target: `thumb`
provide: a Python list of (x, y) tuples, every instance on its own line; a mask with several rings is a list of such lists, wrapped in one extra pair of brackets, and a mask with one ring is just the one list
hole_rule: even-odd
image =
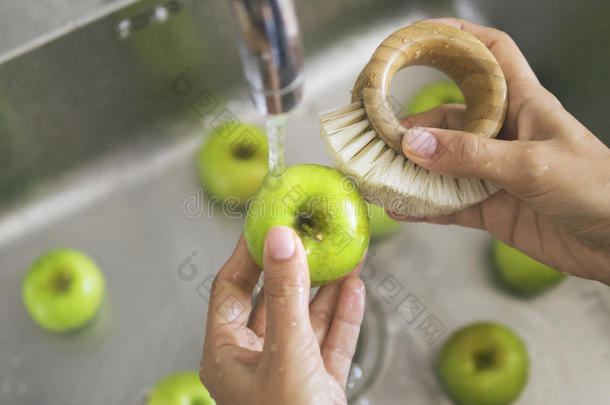
[(280, 226), (270, 228), (265, 238), (264, 255), (264, 286), (266, 313), (266, 326), (263, 352), (268, 353), (272, 356), (291, 350), (299, 350), (294, 345), (302, 344), (305, 336), (313, 333), (309, 319), (309, 312), (308, 308), (310, 281), (306, 255), (298, 235), (291, 228)]
[(457, 177), (471, 177), (487, 179), (502, 187), (507, 187), (524, 169), (523, 160), (527, 142), (497, 140), (462, 131), (431, 128), (415, 127), (407, 130), (402, 141), (402, 150), (407, 158), (417, 164), (435, 173)]

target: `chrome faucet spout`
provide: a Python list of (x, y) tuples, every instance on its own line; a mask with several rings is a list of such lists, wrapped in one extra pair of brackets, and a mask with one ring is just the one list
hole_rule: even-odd
[(253, 100), (257, 108), (264, 114), (280, 114), (290, 111), (297, 105), (301, 98), (303, 85), (303, 51), (299, 26), (294, 6), (293, 0), (231, 0), (233, 11), (238, 24), (241, 36), (240, 51), (246, 77), (250, 85)]

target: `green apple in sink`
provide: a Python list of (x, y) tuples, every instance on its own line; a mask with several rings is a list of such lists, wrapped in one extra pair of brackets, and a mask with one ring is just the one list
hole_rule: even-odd
[(509, 289), (521, 295), (531, 295), (539, 293), (559, 283), (565, 278), (565, 274), (553, 269), (550, 267), (533, 259), (514, 248), (507, 245), (496, 239), (493, 245), (493, 256), (494, 268), (500, 281)]
[(461, 405), (508, 405), (517, 399), (523, 390), (527, 382), (529, 370), (529, 362), (526, 347), (521, 338), (508, 328), (500, 324), (489, 322), (481, 322), (469, 325), (460, 329), (449, 337), (442, 347), (437, 360), (437, 373), (442, 384), (449, 396), (457, 403)]
[(102, 273), (94, 262), (87, 255), (72, 249), (57, 249), (48, 252), (40, 257), (31, 265), (24, 278), (22, 285), (22, 294), (24, 305), (35, 322), (44, 329), (56, 332), (65, 332), (80, 328), (89, 322), (97, 313), (104, 299), (105, 283)]
[(391, 235), (399, 228), (401, 224), (388, 216), (384, 208), (378, 205), (372, 204), (367, 202), (367, 211), (369, 216), (370, 226), (371, 240), (376, 241), (381, 240)]
[(453, 81), (446, 80), (429, 83), (415, 93), (407, 105), (405, 111), (406, 115), (412, 115), (429, 110), (443, 104), (464, 104), (465, 102), (464, 98), (460, 89)]
[(356, 267), (361, 261), (369, 243), (370, 233), (366, 204), (353, 184), (338, 171), (329, 167), (312, 164), (300, 164), (286, 168), (281, 176), (275, 177), (269, 174), (249, 208), (245, 226), (245, 238), (250, 252), (256, 263), (262, 268), (264, 239), (269, 229), (275, 226), (287, 226), (295, 230), (303, 243), (307, 256), (312, 287), (324, 284), (341, 277)]
[(231, 198), (243, 206), (258, 190), (268, 170), (268, 146), (265, 132), (252, 125), (240, 123), (221, 126), (210, 134), (200, 149), (197, 158), (197, 165), (200, 180), (206, 192), (224, 201)]
[(198, 373), (193, 371), (185, 371), (172, 374), (160, 381), (151, 392), (148, 397), (147, 405), (215, 405), (216, 403), (211, 397), (208, 391), (200, 381)]

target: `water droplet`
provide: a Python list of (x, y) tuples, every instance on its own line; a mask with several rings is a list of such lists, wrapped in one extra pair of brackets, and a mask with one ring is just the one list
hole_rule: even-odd
[(415, 56), (418, 57), (420, 56), (421, 52), (421, 50), (417, 50), (415, 53)]
[(162, 6), (155, 7), (153, 19), (159, 22), (163, 22), (167, 20), (169, 16), (169, 12), (166, 8)]
[(221, 356), (217, 356), (215, 360), (216, 364), (220, 364), (221, 362)]
[(296, 322), (292, 321), (294, 322), (291, 322), (291, 326), (295, 327), (296, 326)]
[(270, 347), (271, 352), (276, 352), (278, 349), (278, 345), (277, 343), (273, 343)]
[(118, 34), (121, 39), (124, 39), (128, 37), (131, 33), (131, 21), (127, 19), (120, 21), (117, 27)]
[(350, 371), (350, 378), (355, 379), (353, 380), (358, 380), (362, 379), (363, 375), (363, 371), (361, 367), (360, 367), (358, 363), (354, 363), (351, 368)]
[(411, 39), (407, 38), (403, 38), (402, 41), (402, 43), (406, 44), (407, 43), (411, 42)]
[(223, 374), (220, 372), (217, 373), (217, 378), (220, 379), (222, 378)]
[(348, 388), (352, 389), (357, 385), (358, 381), (362, 379), (363, 377), (363, 372), (361, 367), (357, 363), (353, 363), (350, 369), (347, 386), (348, 386)]

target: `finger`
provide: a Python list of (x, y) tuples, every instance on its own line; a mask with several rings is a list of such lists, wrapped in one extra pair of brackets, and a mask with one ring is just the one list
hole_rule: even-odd
[(319, 343), (321, 343), (325, 338), (331, 322), (333, 313), (335, 309), (341, 288), (345, 279), (352, 277), (358, 277), (362, 268), (365, 259), (364, 257), (360, 264), (352, 271), (340, 279), (321, 287), (310, 305), (309, 311), (311, 324), (313, 330)]
[(466, 110), (466, 106), (462, 104), (444, 104), (423, 112), (402, 118), (400, 121), (406, 128), (423, 127), (432, 127), (446, 129), (462, 129), (464, 125), (464, 117)]
[(484, 229), (484, 221), (481, 212), (481, 203), (467, 208), (457, 213), (434, 217), (415, 217), (405, 216), (399, 213), (387, 211), (388, 215), (395, 220), (403, 222), (410, 222), (412, 223), (423, 222), (442, 225), (450, 225), (454, 224), (477, 229)]
[(536, 159), (537, 154), (533, 152), (541, 142), (519, 141), (509, 141), (487, 138), (462, 131), (448, 130), (433, 128), (410, 128), (403, 137), (402, 144), (403, 152), (408, 159), (435, 173), (457, 177), (468, 177), (483, 178), (489, 180), (503, 188), (508, 188), (518, 182), (523, 182), (531, 173), (537, 170), (532, 166), (541, 164)]
[(317, 340), (319, 343), (323, 341), (331, 321), (333, 312), (339, 295), (342, 280), (337, 280), (321, 287), (320, 288), (314, 299), (310, 304), (310, 309), (309, 309), (311, 325)]
[(518, 209), (515, 197), (503, 190), (500, 190), (489, 198), (476, 205), (467, 208), (456, 213), (437, 217), (419, 218), (404, 217), (397, 213), (387, 212), (391, 217), (399, 221), (414, 222), (424, 222), (443, 225), (457, 225), (477, 229), (485, 230), (497, 236), (505, 237), (505, 230), (513, 228), (508, 225), (513, 223)]
[(482, 229), (505, 239), (507, 238), (507, 231), (513, 231), (512, 226), (508, 226), (515, 222), (518, 212), (518, 201), (515, 197), (503, 190), (500, 190), (488, 199), (476, 205), (453, 214), (441, 217), (425, 219), (427, 222), (439, 224), (453, 224), (476, 229)]
[(504, 73), (510, 93), (515, 88), (513, 87), (521, 82), (539, 83), (531, 67), (513, 39), (506, 33), (502, 31), (463, 20), (454, 18), (441, 18), (425, 20), (429, 22), (435, 22), (454, 26), (469, 32), (481, 40), (492, 53), (498, 61)]
[(344, 280), (341, 287), (340, 296), (328, 333), (321, 347), (321, 353), (327, 372), (331, 374), (343, 388), (346, 384), (351, 363), (355, 351), (361, 324), (364, 313), (365, 297), (365, 288), (363, 282), (359, 278), (351, 277)]
[(210, 302), (208, 310), (207, 329), (212, 330), (224, 324), (236, 324), (245, 325), (250, 311), (251, 303), (251, 294), (260, 274), (260, 270), (249, 253), (245, 240), (242, 235), (232, 255), (217, 275), (213, 283), (210, 294)]
[(292, 350), (296, 351), (305, 338), (314, 338), (309, 320), (308, 307), (310, 280), (305, 251), (299, 238), (293, 230), (287, 227), (277, 226), (269, 230), (265, 238), (264, 253), (264, 287), (266, 314), (265, 340), (263, 351), (272, 357), (283, 354)]
[(225, 346), (248, 346), (255, 338), (250, 330), (245, 327), (250, 309), (250, 296), (259, 274), (260, 270), (249, 254), (243, 235), (239, 241), (233, 254), (217, 275), (211, 288), (204, 345), (204, 353), (214, 353), (219, 348)]
[[(209, 353), (205, 352), (200, 362), (199, 375), (200, 379), (216, 402), (211, 403), (224, 404), (235, 404), (235, 398), (243, 397), (251, 393), (246, 392), (247, 387), (251, 387), (252, 370), (252, 365), (257, 363), (260, 357), (260, 351), (255, 351), (240, 347), (233, 347), (225, 346)], [(179, 403), (195, 404), (202, 403), (207, 404), (209, 401), (200, 402), (193, 399), (189, 400), (180, 400)], [(232, 379), (239, 378), (239, 386), (231, 385), (231, 389), (227, 389), (227, 383), (232, 383)], [(163, 399), (162, 403), (167, 404)]]
[(261, 337), (265, 337), (266, 314), (265, 297), (264, 290), (261, 290), (258, 296), (253, 315), (248, 325), (248, 326), (257, 336)]

